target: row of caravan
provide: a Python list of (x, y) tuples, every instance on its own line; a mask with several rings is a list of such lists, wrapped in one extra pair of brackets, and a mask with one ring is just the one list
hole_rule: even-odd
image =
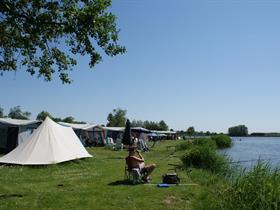
[[(19, 145), (23, 143), (33, 132), (43, 122), (36, 120), (22, 120), (6, 118), (0, 118), (0, 153), (5, 154), (11, 151)], [(100, 146), (116, 142), (122, 138), (124, 131), (125, 127), (107, 127), (101, 126), (97, 124), (75, 124), (62, 122), (58, 122), (61, 126), (68, 127), (72, 128), (84, 146)], [(176, 132), (168, 131), (151, 131), (141, 127), (132, 127), (131, 130), (131, 134), (133, 137), (147, 141), (151, 139), (176, 139), (177, 137)]]

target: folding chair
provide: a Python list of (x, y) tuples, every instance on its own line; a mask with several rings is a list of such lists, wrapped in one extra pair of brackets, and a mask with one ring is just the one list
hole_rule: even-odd
[(141, 182), (142, 176), (144, 174), (142, 174), (140, 169), (138, 168), (133, 168), (129, 166), (131, 166), (129, 158), (126, 158), (125, 173), (125, 179), (126, 179), (133, 183), (131, 184), (136, 184)]

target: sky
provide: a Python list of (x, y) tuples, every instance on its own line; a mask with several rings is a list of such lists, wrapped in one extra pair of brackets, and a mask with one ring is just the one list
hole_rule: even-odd
[(120, 30), (118, 42), (127, 48), (127, 54), (114, 57), (103, 57), (103, 61), (91, 70), (88, 65), (89, 59), (85, 57), (77, 57), (78, 64), (70, 75), (74, 82), (69, 85), (63, 85), (55, 74), (52, 82), (45, 82), (42, 78), (32, 77), (22, 68), (16, 72), (6, 73), (0, 77), (0, 87), (2, 94), (0, 104), (6, 115), (10, 108), (19, 105), (25, 110), (32, 113), (31, 119), (35, 119), (39, 111), (46, 110), (56, 117), (73, 116), (76, 120), (102, 124), (106, 124), (107, 115), (115, 108), (126, 109), (128, 119), (159, 121), (164, 120), (174, 130), (185, 130), (192, 125), (198, 131), (227, 132), (228, 128), (236, 125), (245, 124), (250, 132), (280, 132), (280, 81), (280, 1), (273, 0), (134, 0), (115, 0), (110, 9), (117, 17), (117, 25)]

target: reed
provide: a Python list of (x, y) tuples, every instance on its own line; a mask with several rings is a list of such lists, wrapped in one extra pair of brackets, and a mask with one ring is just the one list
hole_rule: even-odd
[(212, 136), (211, 138), (216, 144), (218, 149), (228, 148), (232, 146), (232, 141), (230, 137), (226, 135), (214, 135), (216, 136)]

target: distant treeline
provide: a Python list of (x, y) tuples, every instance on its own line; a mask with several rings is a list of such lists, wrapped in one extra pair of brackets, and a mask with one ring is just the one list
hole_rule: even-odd
[(247, 136), (248, 134), (248, 128), (244, 125), (238, 125), (236, 126), (230, 127), (228, 130), (229, 137), (230, 136)]
[(280, 137), (280, 133), (275, 132), (267, 133), (253, 132), (255, 133), (252, 133), (248, 136), (259, 137)]

